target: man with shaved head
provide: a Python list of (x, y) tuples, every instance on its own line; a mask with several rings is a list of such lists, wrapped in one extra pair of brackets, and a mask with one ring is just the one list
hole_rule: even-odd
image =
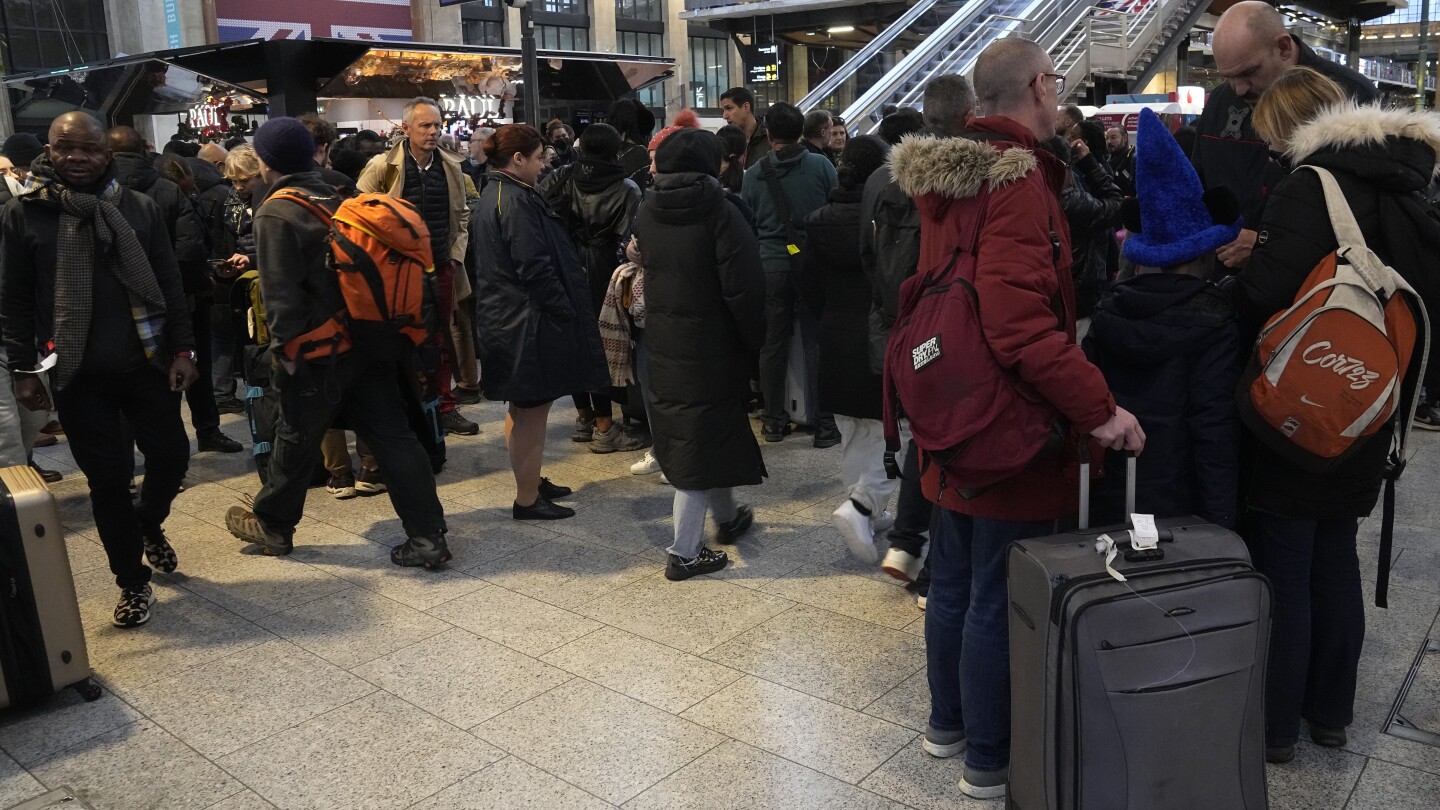
[[(199, 377), (190, 314), (167, 228), (154, 201), (123, 187), (117, 181), (104, 127), (86, 112), (70, 112), (52, 122), (46, 152), (32, 164), (32, 189), (0, 212), (0, 324), (18, 403), (29, 410), (49, 409), (52, 400), (35, 372), (42, 358), (53, 355), (53, 397), (78, 465), (87, 477), (94, 520), (121, 595), (112, 619), (118, 627), (136, 627), (148, 621), (154, 597), (145, 560), (166, 573), (176, 570), (176, 556), (161, 529), (188, 466), (189, 447), (179, 408), (180, 395)], [(146, 472), (138, 501), (132, 502), (129, 489), (134, 470), (134, 446), (145, 455)]]
[[(1014, 36), (994, 43), (979, 56), (974, 73), (974, 91), (984, 117), (974, 119), (960, 138), (910, 137), (893, 148), (891, 164), (896, 183), (914, 199), (919, 214), (920, 268), (939, 273), (966, 254), (975, 256), (967, 275), (982, 306), (968, 316), (985, 347), (1007, 377), (1001, 390), (1008, 416), (987, 419), (959, 448), (922, 446), (921, 481), (925, 496), (935, 505), (930, 552), (931, 581), (926, 608), (927, 669), (932, 705), (922, 746), (933, 757), (965, 756), (960, 790), (974, 799), (1000, 798), (1006, 795), (1010, 761), (1010, 687), (1005, 553), (1013, 541), (1052, 534), (1078, 511), (1076, 443), (1055, 438), (1056, 424), (1115, 449), (1142, 450), (1145, 436), (1135, 417), (1116, 405), (1100, 372), (1076, 345), (1074, 294), (1067, 223), (1058, 198), (1067, 168), (1038, 145), (1055, 134), (1057, 102), (1064, 92), (1063, 79), (1042, 47)], [(938, 375), (971, 373), (964, 347), (911, 333), (913, 357), (934, 349), (924, 362)], [(904, 402), (919, 444), (924, 422), (963, 402)], [(999, 456), (1001, 447), (1018, 448), (1015, 463), (978, 483), (981, 466)], [(965, 456), (971, 447), (987, 461)]]
[(1321, 57), (1286, 30), (1284, 20), (1273, 6), (1257, 0), (1248, 0), (1233, 6), (1222, 15), (1214, 33), (1212, 50), (1218, 70), (1227, 79), (1206, 101), (1204, 112), (1196, 124), (1197, 140), (1191, 157), (1205, 189), (1228, 186), (1239, 200), (1246, 227), (1237, 240), (1216, 252), (1223, 264), (1237, 270), (1247, 263), (1258, 236), (1256, 231), (1268, 193), (1285, 176), (1285, 169), (1269, 157), (1268, 145), (1256, 134), (1251, 121), (1252, 106), (1282, 73), (1297, 65), (1313, 68), (1337, 82), (1353, 100), (1364, 104), (1380, 98), (1374, 84), (1356, 71)]

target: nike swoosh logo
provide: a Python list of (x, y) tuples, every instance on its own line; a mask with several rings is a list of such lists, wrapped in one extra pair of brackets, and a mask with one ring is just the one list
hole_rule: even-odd
[(1310, 405), (1316, 407), (1324, 408), (1325, 406), (1311, 400), (1307, 396), (1303, 395), (1299, 400), (1304, 404)]

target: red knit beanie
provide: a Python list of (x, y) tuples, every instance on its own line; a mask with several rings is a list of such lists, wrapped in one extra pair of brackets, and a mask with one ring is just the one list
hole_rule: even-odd
[(648, 148), (649, 152), (655, 152), (667, 137), (680, 130), (689, 128), (696, 129), (700, 128), (700, 123), (697, 115), (692, 109), (682, 109), (675, 117), (672, 124), (659, 131), (649, 142)]

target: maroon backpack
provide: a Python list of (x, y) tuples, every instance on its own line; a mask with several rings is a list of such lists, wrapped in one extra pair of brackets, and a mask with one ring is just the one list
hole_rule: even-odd
[[(988, 183), (976, 198), (949, 209), (963, 238), (944, 264), (907, 279), (901, 287), (899, 312), (887, 345), (883, 379), (887, 469), (895, 472), (894, 454), (900, 450), (899, 419), (907, 419), (916, 446), (924, 453), (925, 462), (941, 466), (941, 485), (969, 499), (1024, 470), (1038, 457), (1061, 447), (1067, 434), (1059, 413), (1011, 370), (1000, 367), (989, 347), (980, 322), (981, 301), (975, 288), (976, 256), (990, 191)], [(1051, 236), (1058, 256), (1058, 238)]]

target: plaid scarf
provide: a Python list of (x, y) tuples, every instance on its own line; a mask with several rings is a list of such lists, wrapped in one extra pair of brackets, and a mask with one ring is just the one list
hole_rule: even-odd
[(622, 387), (635, 380), (633, 365), (633, 343), (630, 326), (630, 318), (634, 317), (635, 307), (638, 303), (640, 315), (635, 325), (643, 329), (643, 302), (637, 302), (631, 297), (642, 284), (643, 270), (639, 265), (627, 262), (621, 265), (614, 271), (603, 300), (599, 315), (599, 328), (602, 344), (613, 386)]
[(53, 386), (63, 389), (80, 367), (88, 339), (92, 310), (93, 275), (100, 271), (112, 273), (127, 290), (136, 329), (147, 359), (153, 359), (158, 353), (166, 319), (165, 300), (148, 257), (134, 231), (116, 205), (124, 190), (112, 178), (99, 194), (83, 193), (64, 186), (47, 166), (32, 175), (35, 187), (31, 194), (60, 206), (55, 277), (53, 346), (58, 355)]

